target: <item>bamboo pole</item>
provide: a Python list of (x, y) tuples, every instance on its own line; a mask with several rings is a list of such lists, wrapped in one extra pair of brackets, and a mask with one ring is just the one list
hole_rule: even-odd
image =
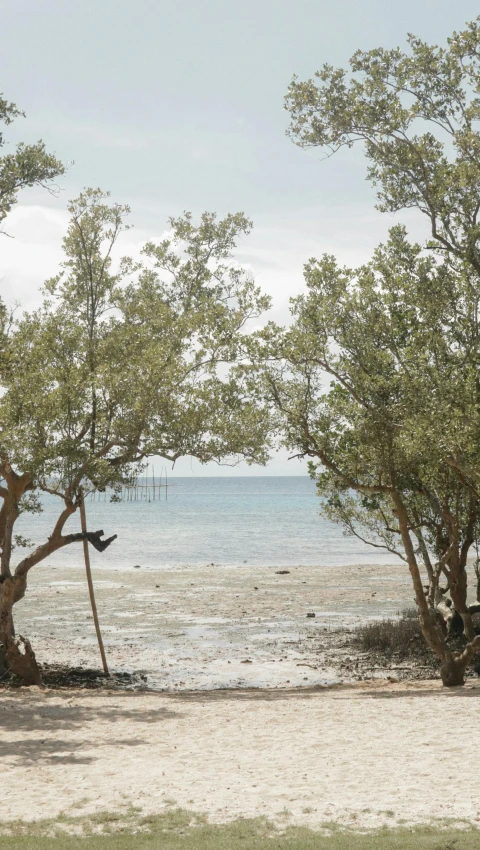
[[(94, 623), (105, 676), (110, 676), (108, 667), (100, 628), (95, 599), (93, 583), (91, 571), (87, 538), (85, 537), (83, 541), (84, 556), (89, 593)], [(81, 530), (84, 535), (87, 531), (86, 514), (83, 493), (80, 503)]]

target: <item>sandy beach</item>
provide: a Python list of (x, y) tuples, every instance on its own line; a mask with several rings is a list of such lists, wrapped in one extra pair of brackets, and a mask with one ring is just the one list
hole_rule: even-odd
[[(290, 567), (286, 572), (274, 567), (228, 568), (216, 565), (191, 568), (111, 570), (94, 569), (99, 616), (111, 670), (125, 672), (137, 671), (146, 676), (149, 688), (181, 690), (233, 687), (281, 687), (324, 684), (359, 679), (354, 670), (348, 671), (348, 660), (339, 680), (339, 657), (349, 658), (352, 651), (339, 640), (337, 629), (347, 629), (367, 620), (393, 615), (413, 602), (410, 580), (404, 564), (391, 566), (311, 567)], [(32, 572), (26, 597), (15, 608), (17, 630), (30, 639), (40, 662), (99, 667), (100, 662), (83, 569), (45, 566)]]
[[(157, 693), (43, 692), (34, 689), (3, 693), (0, 702), (1, 748), (5, 782), (1, 819), (51, 817), (62, 811), (72, 814), (125, 810), (130, 804), (140, 807), (144, 814), (161, 812), (166, 806), (178, 805), (207, 815), (212, 821), (227, 821), (239, 816), (265, 815), (280, 823), (302, 823), (318, 826), (330, 821), (365, 827), (425, 822), (447, 818), (480, 824), (480, 782), (477, 769), (480, 751), (477, 732), (480, 689), (471, 683), (462, 690), (446, 691), (437, 682), (357, 685), (321, 689), (161, 694)], [(445, 720), (453, 714), (459, 719), (452, 737), (445, 738)], [(468, 781), (459, 781), (459, 771)]]
[[(332, 821), (366, 828), (447, 819), (480, 824), (478, 716), (479, 682), (472, 678), (463, 689), (444, 690), (438, 681), (387, 682), (387, 670), (376, 670), (377, 679), (366, 680), (350, 662), (350, 647), (337, 636), (363, 621), (393, 614), (411, 602), (410, 583), (403, 567), (293, 568), (281, 574), (274, 568), (227, 569), (207, 564), (203, 569), (95, 571), (99, 609), (111, 670), (142, 673), (140, 691), (5, 689), (0, 696), (1, 756), (6, 773), (2, 820), (55, 817), (60, 813), (83, 815), (103, 810), (121, 811), (133, 805), (150, 815), (175, 805), (206, 814), (213, 822), (262, 815), (280, 823), (300, 823), (316, 826)], [(17, 628), (30, 637), (41, 662), (100, 667), (83, 571), (44, 568), (34, 573), (26, 599), (17, 606)], [(445, 721), (454, 714), (457, 719), (454, 734), (445, 738)], [(469, 782), (459, 782), (459, 769)]]

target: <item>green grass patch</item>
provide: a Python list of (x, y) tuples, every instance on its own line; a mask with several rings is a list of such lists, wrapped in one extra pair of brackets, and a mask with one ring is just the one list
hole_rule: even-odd
[(152, 817), (142, 817), (137, 810), (131, 809), (123, 814), (100, 813), (90, 817), (77, 818), (61, 817), (55, 820), (32, 823), (16, 822), (8, 825), (9, 833), (0, 836), (0, 850), (224, 850), (353, 850), (418, 850), (477, 850), (480, 846), (480, 831), (469, 827), (461, 829), (451, 827), (389, 828), (368, 832), (346, 829), (334, 824), (328, 824), (328, 830), (316, 831), (301, 827), (278, 828), (264, 819), (241, 819), (225, 824), (208, 824), (204, 817), (179, 809), (170, 809), (163, 814)]

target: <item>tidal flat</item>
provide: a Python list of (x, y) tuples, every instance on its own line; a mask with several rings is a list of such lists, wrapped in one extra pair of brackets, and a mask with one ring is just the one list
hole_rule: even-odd
[[(249, 566), (229, 567), (211, 564), (200, 567), (105, 569), (93, 566), (98, 611), (109, 664), (112, 671), (141, 674), (148, 689), (177, 690), (248, 687), (275, 688), (320, 685), (359, 680), (369, 673), (361, 666), (356, 668), (348, 638), (354, 628), (366, 622), (393, 616), (413, 603), (409, 575), (403, 564), (320, 567), (297, 566), (286, 568)], [(26, 596), (16, 607), (16, 630), (29, 638), (40, 663), (100, 668), (100, 660), (83, 568), (55, 566), (46, 564), (32, 572)], [(370, 671), (374, 676), (385, 676), (389, 671), (377, 666)]]

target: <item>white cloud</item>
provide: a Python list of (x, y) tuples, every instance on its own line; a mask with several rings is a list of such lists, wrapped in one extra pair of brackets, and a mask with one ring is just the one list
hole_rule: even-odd
[[(335, 255), (340, 265), (355, 267), (368, 261), (377, 245), (387, 238), (388, 231), (397, 221), (397, 217), (381, 215), (365, 205), (352, 205), (352, 207), (317, 207), (295, 211), (295, 215), (259, 216), (251, 235), (241, 242), (236, 253), (238, 260), (252, 272), (258, 285), (273, 298), (273, 309), (268, 317), (285, 324), (289, 319), (289, 299), (305, 290), (303, 271), (305, 263), (312, 257), (320, 258), (324, 253)], [(427, 234), (424, 223), (418, 216), (402, 214), (402, 221), (406, 221), (411, 238), (423, 242)]]
[[(117, 149), (134, 152), (146, 149), (160, 142), (162, 138), (160, 134), (140, 131), (127, 134), (118, 128), (83, 123), (50, 121), (49, 126), (50, 134), (74, 139), (79, 142), (85, 143), (95, 148)], [(37, 126), (41, 133), (44, 129), (44, 123), (31, 119), (29, 123), (33, 131)]]
[(57, 273), (62, 257), (61, 242), (67, 227), (68, 215), (66, 211), (39, 206), (26, 206), (16, 205), (6, 221), (4, 229), (8, 235), (0, 235), (0, 277), (2, 298), (8, 304), (20, 301), (24, 307), (31, 309), (38, 305), (40, 299), (39, 289), (45, 280)]
[[(16, 204), (5, 223), (5, 234), (0, 235), (0, 293), (3, 300), (9, 305), (19, 302), (27, 309), (33, 309), (39, 305), (41, 298), (40, 289), (46, 280), (58, 273), (60, 265), (63, 260), (62, 241), (68, 226), (68, 212), (63, 209), (38, 205)], [(170, 231), (166, 230), (158, 236), (143, 229), (132, 228), (122, 234), (115, 249), (114, 261), (126, 255), (140, 260), (140, 252), (146, 241), (164, 239), (170, 235)]]
[[(370, 207), (355, 205), (351, 207), (320, 206), (297, 210), (293, 214), (259, 215), (252, 233), (241, 240), (235, 253), (235, 259), (251, 272), (262, 289), (273, 297), (273, 313), (278, 321), (286, 321), (288, 317), (288, 299), (304, 290), (303, 267), (310, 257), (318, 257), (325, 253), (335, 254), (340, 264), (355, 266), (368, 260), (377, 244), (386, 238), (388, 229), (395, 223), (396, 218), (372, 212)], [(28, 308), (38, 302), (40, 288), (44, 281), (56, 273), (63, 258), (61, 243), (68, 225), (68, 212), (63, 208), (35, 204), (17, 204), (8, 218), (4, 228), (11, 238), (0, 235), (0, 275), (3, 297), (6, 301), (21, 300)], [(127, 255), (139, 260), (141, 250), (146, 241), (159, 241), (172, 235), (170, 227), (159, 232), (158, 225), (151, 229), (145, 223), (142, 228), (134, 227), (121, 235), (114, 254), (116, 259)], [(412, 238), (425, 239), (425, 229), (418, 217), (402, 214), (402, 220), (406, 220)]]

